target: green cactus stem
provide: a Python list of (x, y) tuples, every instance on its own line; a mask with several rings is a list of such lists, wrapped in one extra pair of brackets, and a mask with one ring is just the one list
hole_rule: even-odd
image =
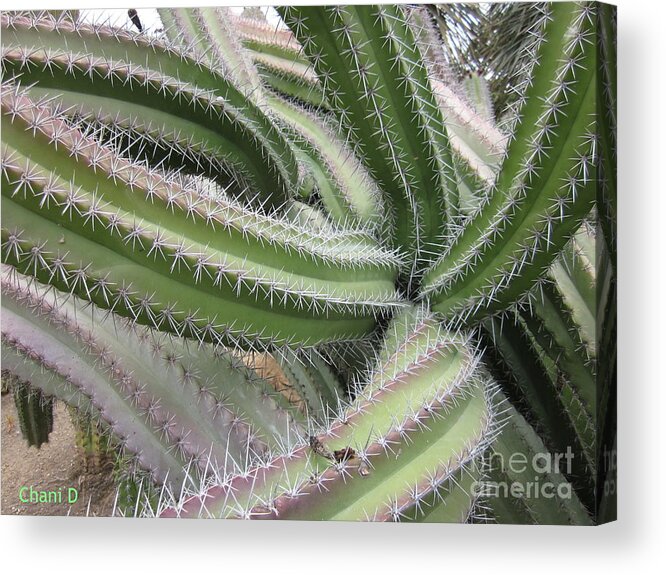
[(380, 226), (383, 211), (381, 195), (374, 182), (358, 159), (346, 145), (329, 119), (282, 99), (270, 98), (269, 102), (272, 109), (285, 124), (287, 131), (295, 145), (304, 150), (303, 158), (306, 159), (315, 180), (318, 193), (331, 219), (340, 225), (373, 230)]
[(416, 308), (402, 314), (393, 322), (376, 367), (354, 400), (342, 413), (305, 442), (241, 475), (229, 476), (219, 485), (192, 496), (161, 512), (163, 516), (195, 517), (199, 516), (295, 519), (370, 520), (395, 520), (421, 518), (444, 500), (452, 504), (436, 510), (436, 516), (453, 522), (472, 509), (474, 497), (470, 490), (463, 496), (454, 489), (456, 478), (474, 476), (473, 462), (484, 450), (493, 433), (494, 423), (487, 380), (479, 368), (478, 359), (468, 341), (451, 336), (429, 314)]
[(556, 362), (545, 352), (524, 322), (515, 317), (505, 318), (502, 323), (496, 319), (485, 320), (484, 326), (490, 345), (494, 347), (494, 352), (489, 352), (495, 367), (493, 374), (504, 383), (512, 401), (524, 414), (529, 414), (531, 423), (553, 452), (565, 453), (570, 449), (574, 455), (571, 465), (571, 470), (566, 472), (567, 479), (571, 482), (580, 498), (589, 509), (593, 507), (593, 483), (590, 479), (590, 471), (594, 468), (595, 422), (580, 401), (571, 380), (559, 370)]
[(38, 389), (34, 389), (22, 382), (12, 382), (12, 388), (13, 396), (22, 435), (29, 445), (39, 448), (44, 443), (48, 442), (49, 435), (53, 430), (53, 401), (51, 397), (45, 395)]
[[(356, 144), (360, 155), (384, 194), (388, 212), (385, 230), (392, 243), (412, 260), (416, 269), (431, 258), (449, 222), (457, 215), (458, 197), (448, 140), (440, 110), (429, 86), (429, 78), (412, 31), (402, 16), (402, 6), (376, 6), (288, 7), (279, 11), (299, 42), (318, 76), (327, 98), (333, 107), (341, 124)], [(376, 58), (377, 53), (384, 54), (386, 59)]]
[(589, 212), (596, 195), (597, 115), (596, 82), (596, 16), (592, 5), (552, 4), (546, 14), (533, 59), (533, 70), (500, 172), (492, 193), (426, 274), (423, 283), (423, 296), (429, 299), (434, 310), (449, 318), (472, 321), (486, 314), (506, 309), (534, 286)]
[[(71, 114), (99, 121), (130, 133), (131, 140), (141, 136), (153, 149), (152, 162), (216, 178), (223, 184), (231, 177), (241, 181), (241, 189), (249, 186), (251, 195), (259, 195), (268, 206), (280, 207), (297, 185), (298, 169), (290, 147), (270, 120), (218, 68), (208, 68), (206, 57), (194, 58), (175, 46), (157, 39), (121, 30), (102, 28), (79, 22), (75, 23), (2, 13), (2, 60), (3, 76), (20, 75), (22, 83), (34, 85), (33, 93), (39, 96), (46, 93)], [(184, 167), (180, 161), (183, 157), (187, 160)]]
[[(543, 442), (524, 418), (498, 393), (497, 399), (503, 402), (507, 418), (489, 454), (491, 471), (484, 487), (485, 503), (490, 507), (494, 520), (501, 524), (524, 524), (591, 525), (590, 516), (563, 474), (568, 464), (567, 453), (553, 454), (548, 451)], [(518, 486), (518, 491), (511, 493), (512, 486)]]
[(261, 101), (261, 81), (258, 73), (245, 51), (241, 50), (241, 45), (234, 28), (234, 19), (228, 7), (202, 7), (200, 8), (175, 8), (157, 9), (160, 17), (166, 25), (165, 33), (172, 42), (186, 44), (186, 51), (196, 53), (208, 58), (211, 66), (222, 64), (225, 74), (232, 78), (235, 86), (239, 87), (255, 101)]

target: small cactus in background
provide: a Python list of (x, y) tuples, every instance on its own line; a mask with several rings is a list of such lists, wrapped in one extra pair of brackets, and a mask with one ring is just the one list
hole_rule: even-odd
[[(588, 2), (521, 6), (513, 15), (528, 33), (519, 57), (487, 59), (493, 72), (466, 69), (460, 83), (452, 60), (465, 52), (445, 44), (459, 32), (445, 23), (480, 18), (474, 7), (362, 6), (279, 7), (284, 28), (214, 8), (159, 10), (165, 32), (155, 37), (130, 9), (135, 31), (92, 25), (68, 13), (2, 13), (2, 364), (45, 396), (60, 398), (95, 424), (118, 452), (118, 515), (465, 522), (493, 518), (502, 522), (591, 524), (600, 506), (600, 449), (613, 443), (614, 362), (614, 11)], [(573, 465), (538, 475), (570, 498), (488, 497), (487, 482), (525, 482), (525, 474), (503, 464), (516, 452), (526, 457), (572, 452)], [(496, 85), (511, 84), (510, 108), (498, 101)], [(484, 11), (510, 28), (512, 12)]]
[(53, 429), (53, 398), (44, 395), (40, 389), (32, 387), (15, 380), (12, 385), (13, 398), (17, 413), (21, 434), (30, 446), (40, 447), (44, 443), (48, 442), (49, 435)]

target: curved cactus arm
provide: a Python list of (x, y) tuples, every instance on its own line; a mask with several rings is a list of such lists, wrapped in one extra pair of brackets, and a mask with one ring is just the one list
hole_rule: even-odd
[[(491, 439), (494, 426), (487, 379), (479, 369), (479, 359), (466, 341), (451, 336), (424, 311), (414, 310), (399, 318), (389, 332), (383, 354), (387, 359), (370, 374), (364, 392), (317, 435), (313, 435), (302, 446), (295, 446), (245, 474), (228, 477), (223, 483), (188, 498), (162, 513), (166, 516), (236, 516), (258, 518), (392, 520), (421, 518), (430, 506), (451, 495), (449, 491), (465, 467), (470, 467)], [(472, 492), (467, 492), (468, 501), (456, 508), (471, 508)], [(459, 520), (460, 515), (452, 512), (449, 518)]]
[(484, 315), (507, 308), (524, 295), (544, 273), (590, 211), (596, 195), (597, 116), (596, 73), (597, 64), (595, 40), (596, 30), (595, 9), (591, 4), (552, 4), (544, 20), (530, 85), (524, 95), (524, 102), (493, 193), (425, 275), (423, 283), (424, 296), (430, 300), (433, 309), (445, 316), (463, 321), (477, 320)]
[(564, 305), (571, 311), (572, 325), (578, 332), (580, 341), (584, 346), (588, 360), (593, 360), (596, 355), (596, 335), (597, 298), (596, 275), (596, 240), (588, 225), (583, 225), (563, 250), (561, 257), (556, 260), (551, 268), (550, 273), (557, 286), (557, 290), (562, 297)]
[(380, 192), (362, 164), (345, 144), (333, 126), (322, 116), (280, 98), (273, 97), (268, 100), (271, 108), (286, 125), (296, 145), (303, 149), (315, 165), (315, 178), (320, 197), (331, 218), (340, 225), (370, 228), (377, 228), (381, 220), (383, 211)]
[[(457, 173), (459, 164), (465, 165), (466, 181), (458, 182), (459, 194), (476, 195), (494, 182), (506, 145), (506, 135), (496, 128), (491, 119), (478, 112), (464, 97), (464, 87), (456, 87), (456, 83), (441, 68), (441, 62), (425, 61), (430, 73), (432, 89), (445, 121)], [(264, 80), (275, 90), (289, 98), (296, 98), (307, 104), (330, 110), (320, 83), (307, 60), (302, 57), (298, 43), (289, 30), (278, 30), (244, 18), (240, 18), (236, 21), (245, 46), (253, 55), (253, 59), (264, 76)], [(427, 49), (439, 52), (439, 46), (427, 45)], [(411, 6), (408, 11), (409, 16), (414, 15), (415, 9)], [(464, 197), (460, 197), (461, 208), (465, 207)], [(480, 76), (476, 81), (482, 83)], [(418, 27), (414, 32), (419, 35)]]
[[(31, 325), (33, 317), (21, 317), (8, 310), (7, 304), (3, 302), (2, 345), (30, 362), (35, 372), (53, 372), (61, 379), (65, 379), (91, 402), (96, 402), (98, 413), (104, 413), (116, 436), (124, 439), (124, 447), (141, 458), (141, 465), (151, 471), (156, 479), (162, 481), (168, 480), (178, 485), (183, 484), (186, 480), (187, 459), (175, 451), (176, 442), (163, 442), (159, 434), (159, 428), (150, 426), (147, 416), (142, 415), (145, 405), (133, 405), (122, 396), (130, 391), (111, 386), (104, 375), (98, 374), (91, 364), (73, 355), (70, 347), (60, 341), (63, 337), (63, 333), (58, 334), (58, 338), (47, 335), (42, 327)], [(38, 377), (31, 380), (31, 385), (42, 385), (43, 378)], [(58, 392), (57, 382), (52, 391)], [(64, 358), (68, 359), (66, 365), (62, 363)], [(78, 396), (70, 396), (71, 400)]]
[[(207, 68), (205, 60), (193, 58), (172, 45), (164, 44), (159, 40), (121, 30), (87, 25), (58, 23), (54, 20), (2, 15), (2, 65), (6, 77), (19, 74), (23, 83), (36, 85), (53, 96), (61, 95), (62, 105), (71, 106), (71, 112), (143, 134), (147, 146), (153, 140), (165, 140), (172, 150), (185, 149), (200, 159), (201, 166), (209, 165), (205, 175), (213, 175), (215, 166), (220, 162), (241, 173), (252, 183), (253, 193), (259, 193), (271, 206), (281, 206), (297, 183), (298, 167), (288, 144), (267, 117), (217, 69)], [(212, 150), (216, 161), (207, 161), (206, 157)]]
[(151, 347), (154, 354), (161, 354), (162, 359), (171, 365), (175, 362), (182, 373), (182, 379), (200, 387), (202, 394), (209, 393), (224, 402), (224, 409), (234, 413), (236, 427), (247, 430), (253, 452), (261, 453), (263, 449), (262, 444), (272, 447), (282, 445), (284, 438), (306, 428), (308, 424), (306, 418), (300, 413), (279, 393), (275, 389), (268, 377), (247, 366), (243, 361), (231, 352), (222, 348), (161, 334), (152, 333), (151, 338)]
[(484, 321), (484, 329), (491, 344), (496, 350), (495, 365), (504, 372), (495, 374), (511, 391), (510, 396), (513, 402), (524, 406), (524, 412), (530, 413), (531, 420), (552, 451), (562, 453), (572, 450), (574, 454), (571, 473), (567, 473), (567, 477), (574, 486), (581, 499), (590, 509), (594, 508), (592, 487), (589, 478), (593, 463), (593, 453), (590, 448), (594, 446), (595, 426), (580, 404), (576, 402), (568, 380), (558, 376), (557, 367), (535, 340), (524, 324), (516, 319), (506, 319), (501, 323), (496, 318)]
[(12, 382), (12, 393), (22, 435), (29, 445), (39, 448), (43, 443), (48, 442), (49, 435), (53, 429), (53, 400), (39, 389), (32, 388), (26, 384), (25, 379)]
[(569, 462), (567, 453), (550, 453), (532, 427), (500, 393), (497, 398), (502, 400), (506, 418), (502, 430), (493, 444), (489, 454), (490, 477), (479, 488), (496, 521), (502, 524), (513, 523), (592, 525), (590, 515), (563, 474)]
[(157, 9), (161, 19), (168, 24), (167, 35), (174, 42), (187, 40), (187, 51), (197, 53), (211, 62), (211, 66), (222, 65), (225, 73), (234, 80), (235, 85), (258, 103), (261, 99), (261, 80), (257, 71), (249, 57), (243, 50), (234, 25), (231, 11), (226, 7), (202, 7), (200, 8), (175, 8)]
[(19, 377), (46, 393), (60, 398), (106, 423), (124, 448), (136, 455), (139, 466), (151, 472), (155, 481), (179, 488), (183, 481), (199, 481), (208, 475), (243, 469), (251, 458), (281, 445), (297, 432), (304, 420), (278, 397), (271, 386), (230, 354), (167, 337), (131, 325), (79, 300), (40, 286), (4, 267), (2, 277), (3, 299), (3, 364)]
[[(396, 257), (380, 248), (368, 234), (346, 231), (317, 233), (272, 217), (255, 213), (232, 201), (206, 198), (205, 193), (194, 184), (176, 179), (120, 158), (18, 90), (3, 91), (2, 193), (3, 197), (3, 258), (22, 271), (150, 326), (215, 342), (225, 338), (254, 339), (261, 345), (290, 342), (308, 344), (329, 340), (360, 337), (372, 330), (375, 316), (400, 304), (393, 285), (397, 264)], [(38, 141), (45, 148), (38, 158), (31, 153)]]
[(561, 296), (553, 284), (545, 283), (532, 303), (532, 313), (524, 312), (521, 315), (533, 336), (557, 367), (559, 377), (563, 377), (569, 384), (570, 390), (584, 408), (590, 421), (596, 420), (596, 383), (591, 359), (587, 355), (570, 311), (565, 305)]
[(327, 98), (338, 112), (338, 118), (358, 147), (360, 155), (385, 195), (390, 225), (386, 231), (392, 242), (411, 258), (429, 259), (445, 229), (446, 222), (455, 216), (457, 208), (457, 193), (448, 143), (441, 114), (430, 89), (427, 71), (422, 63), (412, 31), (402, 17), (402, 8), (398, 6), (339, 6), (335, 7), (292, 7), (280, 9), (285, 21), (289, 25), (319, 77)]

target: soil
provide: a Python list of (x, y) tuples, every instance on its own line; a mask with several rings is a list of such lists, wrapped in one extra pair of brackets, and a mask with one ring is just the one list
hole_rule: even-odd
[[(58, 401), (54, 409), (54, 425), (48, 441), (39, 448), (29, 446), (22, 437), (12, 395), (3, 393), (1, 411), (1, 492), (0, 511), (3, 515), (92, 516), (111, 516), (115, 495), (115, 487), (112, 480), (110, 463), (87, 463), (77, 448), (75, 440), (75, 430), (66, 407)], [(23, 503), (18, 496), (22, 486), (41, 491), (58, 491), (62, 488), (62, 502), (40, 503)], [(71, 506), (67, 501), (68, 487), (78, 491), (78, 499)]]

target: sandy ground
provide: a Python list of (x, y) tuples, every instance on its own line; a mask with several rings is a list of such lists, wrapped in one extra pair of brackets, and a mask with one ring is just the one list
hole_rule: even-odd
[[(1, 420), (1, 477), (1, 493), (0, 510), (3, 515), (42, 515), (107, 516), (111, 515), (115, 493), (109, 464), (88, 471), (84, 469), (83, 459), (77, 450), (75, 442), (75, 431), (66, 408), (62, 403), (57, 403), (54, 412), (54, 429), (47, 442), (39, 448), (29, 447), (22, 437), (14, 404), (11, 394), (2, 395)], [(32, 487), (36, 490), (56, 491), (62, 487), (63, 503), (22, 503), (19, 498), (19, 491), (22, 486)], [(78, 490), (78, 499), (73, 505), (67, 504), (67, 492), (70, 487)]]

